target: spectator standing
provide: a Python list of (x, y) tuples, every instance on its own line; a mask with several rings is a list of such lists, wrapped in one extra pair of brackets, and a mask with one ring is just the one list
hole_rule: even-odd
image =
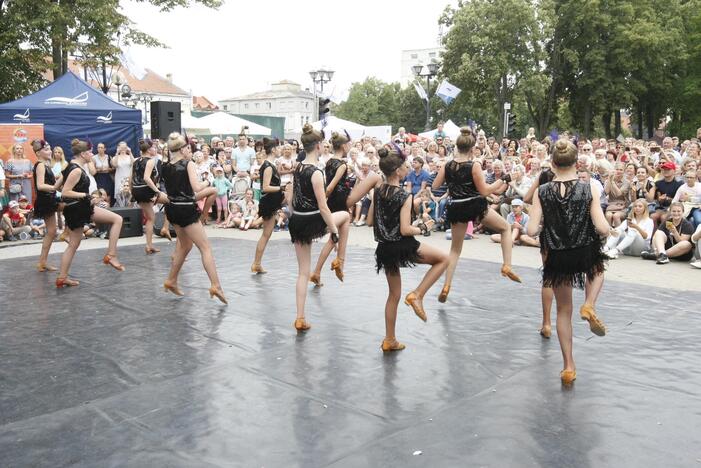
[(293, 178), (293, 173), (295, 165), (295, 161), (292, 156), (293, 156), (292, 146), (285, 144), (287, 145), (283, 145), (282, 156), (275, 161), (276, 166), (281, 180), (281, 185), (285, 185), (291, 183)]
[(31, 180), (32, 174), (32, 170), (31, 161), (25, 158), (23, 145), (18, 143), (12, 147), (12, 157), (7, 162), (5, 169), (5, 176), (9, 181), (9, 199), (17, 201), (21, 195), (26, 196), (31, 204), (33, 197)]
[(114, 188), (115, 192), (119, 190), (124, 186), (125, 180), (128, 184), (131, 176), (134, 159), (129, 148), (124, 142), (120, 142), (117, 149), (117, 154), (111, 161), (112, 166), (115, 170), (114, 181)]
[(228, 194), (231, 189), (233, 189), (233, 185), (224, 175), (224, 171), (222, 167), (218, 166), (214, 168), (214, 176), (213, 185), (217, 191), (216, 195), (217, 217), (216, 224), (219, 225), (227, 220), (228, 216)]
[(96, 174), (95, 175), (95, 179), (98, 189), (104, 189), (107, 193), (111, 200), (113, 200), (115, 184), (112, 173), (115, 171), (111, 164), (111, 158), (106, 152), (106, 147), (104, 143), (98, 143), (97, 148), (97, 154), (93, 155), (93, 163), (95, 167)]
[(58, 177), (67, 166), (68, 164), (65, 158), (65, 154), (63, 149), (59, 146), (53, 147), (51, 162), (51, 167), (55, 177)]
[[(5, 190), (6, 178), (3, 161), (0, 158), (0, 214), (7, 205), (8, 199), (7, 195), (7, 191)], [(0, 238), (3, 236), (0, 232)]]
[(249, 173), (251, 165), (255, 158), (255, 150), (248, 146), (248, 139), (245, 134), (239, 134), (237, 147), (232, 150), (232, 159), (234, 170), (240, 178)]

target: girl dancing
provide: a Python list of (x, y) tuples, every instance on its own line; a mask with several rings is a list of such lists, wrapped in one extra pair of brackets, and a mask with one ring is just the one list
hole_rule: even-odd
[(210, 187), (208, 181), (199, 181), (195, 165), (190, 159), (193, 153), (190, 142), (180, 134), (176, 132), (170, 134), (167, 142), (170, 158), (168, 163), (163, 164), (162, 175), (168, 195), (169, 202), (165, 208), (166, 216), (177, 232), (177, 241), (174, 256), (168, 278), (163, 285), (165, 290), (180, 296), (184, 295), (177, 283), (180, 270), (194, 243), (200, 251), (203, 265), (211, 284), (209, 291), (210, 297), (216, 296), (222, 303), (227, 304), (218, 276), (210, 244), (203, 226), (200, 221), (201, 214), (197, 207), (196, 202), (203, 198), (207, 198), (205, 207), (211, 206), (216, 194), (216, 188)]
[[(325, 173), (327, 184), (326, 188), (327, 204), (332, 213), (339, 212), (349, 212), (346, 203), (350, 191), (347, 182), (347, 175), (348, 169), (344, 159), (350, 148), (350, 138), (348, 134), (342, 135), (334, 131), (330, 140), (334, 152), (325, 165)], [(329, 255), (336, 245), (330, 238), (321, 250), (315, 270), (310, 277), (310, 281), (317, 286), (322, 286), (320, 277), (323, 266)], [(338, 279), (343, 282), (343, 264), (344, 258), (339, 256), (331, 263), (331, 269), (335, 272)]]
[(154, 143), (149, 139), (139, 141), (141, 153), (141, 157), (136, 159), (132, 167), (132, 175), (130, 179), (131, 192), (133, 197), (142, 209), (146, 220), (146, 244), (145, 251), (147, 255), (159, 252), (161, 251), (153, 246), (153, 232), (155, 216), (154, 209), (154, 203), (168, 203), (168, 197), (158, 189), (158, 184), (160, 177), (156, 156), (157, 152)]
[(64, 212), (66, 230), (69, 230), (69, 236), (68, 245), (62, 257), (59, 275), (56, 281), (56, 287), (61, 288), (65, 286), (77, 286), (79, 282), (68, 278), (68, 272), (76, 251), (82, 241), (84, 225), (92, 223), (99, 224), (111, 224), (109, 232), (109, 241), (107, 254), (103, 258), (103, 263), (111, 266), (120, 271), (124, 271), (125, 267), (117, 260), (117, 246), (122, 224), (122, 217), (106, 209), (94, 206), (89, 193), (90, 181), (86, 172), (77, 164), (86, 164), (92, 161), (92, 146), (89, 142), (76, 139), (72, 139), (71, 148), (74, 155), (73, 159), (63, 171), (63, 182), (62, 195), (65, 203)]
[(457, 153), (453, 160), (441, 167), (432, 185), (435, 191), (446, 181), (450, 197), (446, 210), (446, 221), (451, 224), (452, 239), (448, 265), (446, 272), (445, 283), (439, 295), (438, 302), (446, 302), (451, 286), (454, 274), (462, 248), (467, 225), (471, 220), (476, 226), (479, 222), (501, 234), (501, 245), (503, 260), (501, 275), (517, 282), (522, 280), (512, 271), (511, 264), (512, 243), (511, 227), (502, 216), (489, 207), (485, 197), (500, 190), (507, 185), (507, 181), (500, 179), (488, 185), (485, 181), (480, 160), (473, 160), (472, 151), (476, 141), (471, 129), (463, 126), (456, 141)]
[(263, 137), (263, 147), (265, 155), (265, 159), (260, 167), (259, 172), (262, 181), (261, 188), (262, 194), (259, 204), (259, 213), (263, 220), (263, 224), (261, 236), (256, 246), (255, 258), (250, 271), (259, 275), (267, 272), (262, 266), (262, 259), (267, 245), (275, 226), (275, 216), (277, 212), (281, 208), (287, 184), (281, 185), (281, 179), (275, 163), (275, 154), (274, 150), (279, 144), (277, 139), (270, 139)]
[(382, 147), (378, 152), (380, 159), (379, 166), (386, 179), (385, 183), (379, 174), (371, 174), (357, 186), (353, 190), (347, 201), (347, 206), (352, 206), (373, 189), (375, 190), (367, 220), (373, 225), (375, 239), (378, 243), (375, 253), (377, 273), (384, 269), (389, 289), (385, 310), (386, 335), (380, 347), (385, 352), (401, 350), (406, 347), (396, 339), (395, 329), (398, 304), (401, 296), (401, 281), (400, 268), (412, 266), (416, 264), (432, 265), (418, 286), (406, 296), (405, 301), (423, 321), (427, 320), (422, 301), (426, 292), (439, 278), (447, 266), (447, 256), (434, 247), (419, 242), (413, 237), (427, 232), (431, 226), (421, 223), (417, 226), (412, 226), (413, 204), (412, 196), (401, 188), (401, 182), (408, 172), (406, 157), (396, 145), (391, 151)]
[(578, 181), (575, 165), (577, 158), (577, 147), (567, 140), (561, 138), (556, 144), (552, 158), (552, 169), (555, 175), (552, 181), (540, 186), (534, 196), (527, 233), (532, 237), (538, 234), (541, 217), (544, 215), (541, 242), (544, 257), (543, 274), (543, 286), (553, 288), (557, 309), (556, 327), (564, 361), (564, 368), (560, 375), (563, 384), (571, 384), (576, 378), (576, 370), (572, 353), (572, 287), (585, 287), (585, 302), (580, 309), (581, 318), (588, 321), (592, 332), (600, 336), (605, 336), (605, 327), (595, 313), (594, 305), (603, 285), (603, 275), (606, 258), (602, 250), (601, 236), (616, 233), (609, 225), (601, 208), (598, 192), (592, 190), (590, 184)]
[(318, 154), (323, 136), (309, 124), (305, 124), (301, 140), (306, 156), (303, 162), (299, 163), (294, 173), (292, 199), (290, 205), (293, 212), (289, 222), (289, 232), (296, 251), (299, 271), (296, 287), (296, 301), (297, 313), (294, 325), (298, 331), (308, 330), (310, 325), (305, 318), (305, 301), (310, 274), (311, 254), (311, 244), (313, 240), (322, 237), (328, 230), (331, 234), (331, 238), (337, 248), (339, 269), (345, 255), (350, 219), (348, 212), (331, 212), (327, 204), (323, 171), (318, 168)]
[(63, 178), (60, 174), (57, 180), (51, 168), (51, 158), (52, 154), (50, 145), (45, 140), (35, 139), (31, 144), (38, 160), (33, 169), (34, 184), (36, 189), (36, 194), (34, 206), (34, 217), (43, 219), (46, 227), (46, 232), (42, 244), (41, 252), (37, 269), (41, 272), (58, 270), (53, 266), (48, 265), (47, 261), (51, 245), (56, 237), (57, 223), (56, 214), (58, 207), (58, 201), (55, 194), (63, 182)]

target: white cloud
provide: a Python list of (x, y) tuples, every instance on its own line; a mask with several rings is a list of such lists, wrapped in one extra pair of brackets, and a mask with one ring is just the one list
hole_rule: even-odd
[(400, 79), (400, 54), (403, 49), (435, 47), (438, 41), (438, 19), (448, 0), (368, 1), (315, 0), (309, 1), (258, 0), (254, 1), (229, 1), (216, 11), (199, 6), (162, 13), (150, 5), (130, 1), (123, 4), (123, 10), (140, 28), (168, 45), (169, 50), (132, 47), (131, 53), (141, 66), (152, 69), (162, 75), (172, 72), (174, 82), (182, 88), (215, 100), (265, 90), (272, 82), (287, 79), (300, 83), (303, 87), (311, 87), (310, 70), (325, 66), (336, 72), (331, 85), (339, 95), (353, 83), (372, 75), (390, 82)]

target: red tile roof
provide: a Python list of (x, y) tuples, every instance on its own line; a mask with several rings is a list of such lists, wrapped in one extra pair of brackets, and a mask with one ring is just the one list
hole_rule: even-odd
[(195, 110), (218, 110), (220, 107), (205, 97), (203, 96), (193, 96), (192, 101), (194, 111)]

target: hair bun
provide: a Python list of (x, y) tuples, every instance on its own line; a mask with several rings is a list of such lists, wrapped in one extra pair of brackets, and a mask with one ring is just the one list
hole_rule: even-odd
[(71, 140), (71, 145), (74, 146), (80, 144), (80, 140), (76, 138), (75, 138)]
[(387, 148), (383, 147), (377, 151), (377, 153), (379, 158), (381, 159), (389, 155), (389, 152)]
[(308, 123), (305, 123), (302, 129), (302, 133), (305, 134), (309, 134), (313, 132), (314, 130), (312, 125)]
[(472, 135), (473, 133), (472, 129), (470, 127), (464, 126), (460, 128), (460, 134), (463, 135)]
[(335, 132), (332, 132), (331, 138), (333, 139), (337, 139), (341, 136), (340, 135), (339, 133), (334, 131)]
[(563, 152), (567, 150), (569, 145), (570, 144), (568, 140), (564, 139), (560, 139), (556, 142), (555, 146), (555, 150), (559, 152)]

